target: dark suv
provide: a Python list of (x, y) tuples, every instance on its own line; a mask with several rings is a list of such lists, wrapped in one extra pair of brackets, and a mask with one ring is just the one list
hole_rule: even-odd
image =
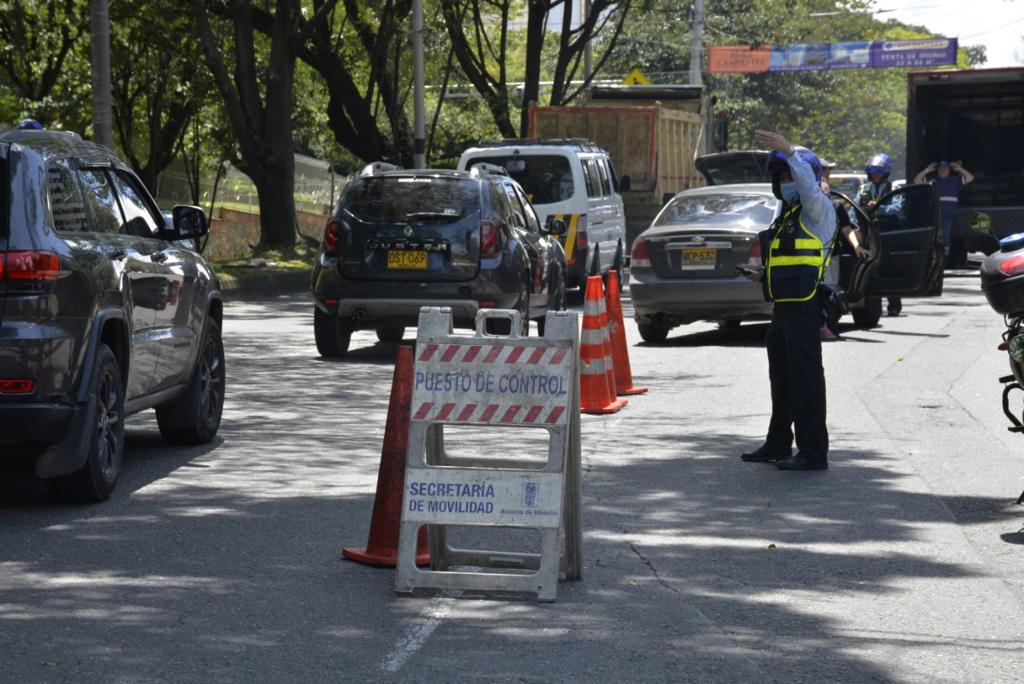
[(481, 164), (468, 171), (402, 170), (378, 163), (368, 167), (346, 187), (326, 227), (322, 248), (312, 275), (315, 334), (318, 352), (325, 357), (345, 356), (353, 330), (374, 328), (380, 341), (400, 342), (406, 326), (415, 326), (421, 306), (451, 306), (456, 327), (472, 327), (479, 308), (519, 309), (525, 325), (534, 318), (542, 329), (545, 311), (565, 309), (565, 253), (555, 236), (565, 233), (566, 223), (557, 220), (543, 226), (521, 187), (498, 167)]
[(110, 496), (121, 468), (126, 415), (155, 407), (161, 436), (170, 443), (192, 444), (210, 441), (218, 432), (224, 396), (224, 360), (220, 334), (222, 308), (218, 282), (212, 270), (196, 252), (192, 240), (208, 231), (206, 216), (197, 207), (177, 206), (167, 222), (139, 179), (114, 154), (71, 133), (44, 131), (12, 131), (0, 135), (0, 460), (34, 458), (35, 470), (62, 499), (97, 502)]

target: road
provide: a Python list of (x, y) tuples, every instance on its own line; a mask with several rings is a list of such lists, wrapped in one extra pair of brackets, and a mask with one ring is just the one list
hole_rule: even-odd
[[(768, 423), (769, 398), (762, 323), (725, 331), (703, 323), (676, 330), (664, 346), (644, 346), (627, 320), (635, 380), (651, 388), (617, 415), (583, 418), (585, 579), (561, 585), (554, 605), (516, 598), (393, 593), (394, 573), (341, 560), (340, 547), (366, 542), (395, 348), (358, 333), (350, 360), (330, 363), (315, 356), (310, 305), (304, 295), (228, 306), (224, 325), (230, 386), (222, 430), (216, 444), (188, 449), (164, 447), (150, 415), (131, 419), (125, 472), (112, 501), (85, 508), (52, 504), (32, 482), (8, 480), (0, 488), (0, 682), (497, 681), (835, 681), (1018, 682), (1024, 663), (1024, 509), (1013, 504), (1024, 485), (1024, 437), (1007, 433), (999, 405), (1001, 319), (986, 307), (974, 273), (950, 274), (942, 299), (906, 301), (904, 314), (870, 331), (846, 330), (845, 341), (825, 345), (832, 466), (828, 472), (792, 473), (738, 461), (739, 452), (758, 446)], [(464, 448), (490, 444), (479, 432)]]

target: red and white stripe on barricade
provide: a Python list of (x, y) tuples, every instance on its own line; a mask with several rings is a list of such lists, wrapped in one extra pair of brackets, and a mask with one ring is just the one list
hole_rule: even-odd
[(418, 420), (452, 423), (470, 423), (494, 425), (529, 425), (544, 426), (564, 424), (567, 415), (566, 400), (571, 390), (573, 362), (569, 344), (540, 346), (501, 341), (480, 344), (475, 341), (464, 343), (427, 343), (417, 350), (411, 418)]

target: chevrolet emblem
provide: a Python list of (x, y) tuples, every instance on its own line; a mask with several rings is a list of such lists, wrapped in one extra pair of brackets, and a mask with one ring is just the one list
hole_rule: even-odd
[(691, 242), (696, 243), (703, 243), (705, 239), (701, 236), (696, 236), (692, 238), (691, 237)]

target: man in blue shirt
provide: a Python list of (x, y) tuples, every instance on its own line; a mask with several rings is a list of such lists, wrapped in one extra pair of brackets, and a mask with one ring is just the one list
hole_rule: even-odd
[[(974, 180), (974, 176), (958, 163), (945, 160), (931, 164), (914, 177), (914, 183), (928, 182), (936, 186), (939, 195), (941, 211), (941, 216), (945, 245), (945, 254), (948, 266), (950, 259), (952, 243), (952, 235), (958, 208), (958, 194), (962, 187)], [(929, 179), (929, 174), (935, 174)]]
[[(783, 202), (782, 212), (769, 229), (764, 275), (753, 272), (747, 275), (753, 280), (766, 279), (766, 291), (774, 304), (771, 324), (766, 339), (771, 387), (772, 413), (765, 444), (755, 451), (741, 455), (748, 462), (773, 462), (782, 470), (827, 470), (828, 435), (826, 427), (826, 397), (820, 331), (824, 322), (823, 309), (819, 287), (834, 244), (837, 225), (835, 207), (820, 185), (823, 174), (821, 162), (809, 149), (795, 147), (778, 132), (756, 131), (758, 145), (773, 150), (768, 161), (774, 192)], [(797, 452), (793, 455), (794, 427)]]

